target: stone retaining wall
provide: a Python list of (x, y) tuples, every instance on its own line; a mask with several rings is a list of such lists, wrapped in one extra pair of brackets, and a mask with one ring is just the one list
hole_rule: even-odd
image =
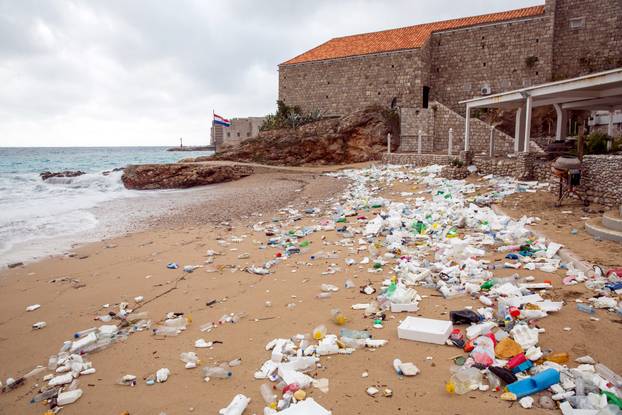
[(430, 154), (397, 153), (393, 153), (389, 154), (385, 153), (382, 158), (382, 162), (389, 164), (404, 165), (412, 165), (419, 167), (436, 164), (441, 165), (448, 165), (453, 158), (446, 155)]
[[(579, 191), (591, 202), (613, 207), (622, 206), (622, 155), (589, 155), (584, 157), (582, 165), (582, 179)], [(475, 156), (473, 163), (478, 169), (478, 174), (487, 175), (509, 176), (522, 180), (536, 180), (540, 182), (548, 182), (550, 191), (557, 194), (559, 187), (559, 178), (552, 174), (551, 167), (552, 161), (548, 160), (546, 156), (540, 153), (519, 153), (516, 157), (508, 158), (491, 158)], [(436, 164), (448, 166), (443, 171), (442, 176), (454, 179), (464, 176), (463, 169), (450, 166), (451, 161), (459, 157), (435, 154), (417, 154), (393, 153), (384, 155), (382, 160), (386, 163), (393, 164), (413, 165), (418, 167)]]
[(589, 155), (584, 157), (582, 165), (582, 180), (580, 188), (591, 202), (602, 204), (608, 206), (617, 207), (622, 204), (622, 155)]

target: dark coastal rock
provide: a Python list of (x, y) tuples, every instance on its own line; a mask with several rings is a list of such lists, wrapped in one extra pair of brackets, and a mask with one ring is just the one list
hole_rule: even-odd
[(199, 164), (178, 164), (159, 164), (131, 165), (126, 167), (122, 176), (122, 180), (126, 188), (141, 190), (164, 189), (186, 188), (236, 180), (253, 174), (253, 168), (249, 166), (211, 166)]
[(75, 177), (80, 176), (85, 174), (85, 172), (81, 171), (70, 171), (54, 172), (46, 171), (39, 174), (43, 181), (44, 180), (55, 177), (64, 177), (62, 178), (71, 177)]
[(225, 148), (214, 155), (181, 160), (182, 162), (220, 160), (279, 165), (345, 164), (377, 160), (387, 151), (387, 134), (392, 132), (392, 151), (398, 150), (399, 142), (399, 118), (395, 112), (379, 107), (371, 107), (340, 118), (325, 119), (293, 129), (284, 129), (260, 132), (257, 137), (243, 141), (239, 146)]
[(124, 169), (124, 167), (117, 167), (119, 168), (114, 168), (114, 169), (102, 172), (102, 175), (107, 176), (112, 173), (114, 172), (123, 171)]

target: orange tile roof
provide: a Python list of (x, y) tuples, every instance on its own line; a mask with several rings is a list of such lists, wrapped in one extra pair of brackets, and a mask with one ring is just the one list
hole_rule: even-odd
[(545, 12), (544, 5), (482, 15), (423, 24), (401, 28), (369, 33), (334, 38), (314, 48), (283, 63), (283, 65), (361, 55), (399, 50), (420, 48), (434, 32), (509, 20), (541, 15)]

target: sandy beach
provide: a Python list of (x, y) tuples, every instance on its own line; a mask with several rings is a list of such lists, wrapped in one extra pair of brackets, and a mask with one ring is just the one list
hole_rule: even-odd
[[(328, 378), (331, 385), (327, 394), (310, 387), (307, 394), (334, 414), (438, 414), (521, 413), (525, 411), (516, 403), (503, 401), (492, 391), (453, 396), (444, 391), (453, 357), (465, 354), (458, 348), (397, 339), (397, 327), (406, 314), (388, 313), (383, 329), (372, 329), (373, 322), (350, 305), (369, 301), (373, 298), (343, 285), (350, 278), (358, 287), (372, 281), (377, 288), (392, 274), (388, 265), (381, 273), (369, 273), (366, 265), (345, 266), (344, 259), (351, 257), (360, 261), (368, 252), (352, 253), (336, 231), (315, 232), (306, 237), (310, 247), (280, 263), (266, 276), (253, 275), (242, 269), (271, 260), (280, 249), (264, 246), (270, 237), (253, 229), (254, 224), (273, 221), (284, 231), (302, 229), (331, 216), (331, 205), (342, 197), (349, 182), (315, 172), (257, 174), (219, 187), (218, 198), (150, 219), (148, 227), (119, 237), (75, 247), (70, 253), (0, 272), (0, 378), (17, 377), (46, 362), (75, 332), (103, 324), (95, 319), (125, 302), (132, 308), (148, 312), (153, 323), (163, 320), (167, 312), (181, 312), (193, 320), (185, 331), (174, 337), (160, 338), (145, 330), (88, 357), (98, 372), (78, 378), (84, 394), (80, 400), (63, 408), (63, 414), (213, 414), (226, 406), (237, 392), (252, 398), (246, 414), (263, 414), (264, 403), (258, 390), (262, 382), (252, 376), (270, 356), (264, 346), (271, 340), (310, 332), (316, 325), (325, 324), (329, 333), (338, 333), (339, 327), (331, 321), (330, 309), (340, 308), (349, 320), (347, 328), (371, 330), (374, 338), (389, 340), (387, 346), (321, 358), (321, 366), (308, 373), (315, 378)], [(562, 269), (553, 274), (530, 270), (497, 269), (494, 276), (533, 275), (536, 282), (551, 281), (554, 289), (548, 291), (547, 298), (566, 302), (564, 308), (536, 323), (547, 331), (539, 337), (542, 349), (569, 353), (571, 360), (587, 354), (621, 374), (622, 356), (617, 340), (622, 334), (620, 315), (599, 309), (596, 322), (576, 310), (574, 301), (594, 295), (582, 284), (564, 287)], [(602, 265), (622, 266), (622, 249), (616, 243), (589, 241), (584, 234), (571, 235), (572, 218), (584, 215), (577, 209), (561, 227), (535, 225), (538, 230), (589, 260), (602, 260)], [(41, 404), (29, 404), (47, 370), (16, 390), (0, 395), (0, 414), (42, 414), (47, 409)], [(422, 299), (417, 316), (448, 320), (448, 312), (468, 306), (480, 307), (479, 303), (467, 296), (446, 300), (435, 290), (417, 286)], [(230, 379), (204, 382), (200, 369), (185, 369), (178, 354), (195, 350), (204, 366), (242, 358)], [(391, 200), (406, 201), (402, 193), (424, 190), (421, 185), (396, 181), (380, 189), (379, 195)], [(414, 378), (398, 377), (391, 364), (396, 357), (416, 364), (422, 372)], [(200, 325), (217, 321), (227, 313), (242, 313), (239, 323), (223, 323), (210, 332), (200, 332)], [(149, 386), (144, 381), (162, 367), (172, 371), (167, 382)], [(329, 299), (316, 299), (323, 282), (340, 287)], [(516, 218), (532, 212), (527, 205), (501, 207)], [(367, 396), (367, 387), (392, 388), (393, 397)], [(138, 376), (136, 387), (119, 386), (116, 381), (126, 373)], [(309, 260), (310, 255), (321, 250), (336, 252), (338, 259)], [(194, 343), (199, 337), (216, 343), (210, 349), (195, 349)], [(488, 250), (485, 259), (503, 261), (504, 254)], [(323, 275), (333, 262), (341, 268), (338, 273)], [(191, 273), (182, 272), (183, 265), (203, 265)], [(47, 327), (37, 331), (30, 327), (37, 321), (46, 321)], [(356, 213), (372, 218), (381, 208)], [(24, 310), (30, 304), (41, 304), (41, 308), (30, 313)], [(304, 208), (319, 208), (319, 214), (303, 214)], [(529, 413), (560, 413), (535, 407)], [(292, 221), (292, 208), (301, 212), (299, 220)], [(354, 217), (347, 219), (347, 226), (359, 227)], [(166, 269), (169, 262), (180, 264), (180, 269)], [(140, 304), (133, 300), (139, 295), (145, 297)], [(220, 255), (207, 256), (210, 249)], [(543, 214), (543, 222), (553, 220)]]

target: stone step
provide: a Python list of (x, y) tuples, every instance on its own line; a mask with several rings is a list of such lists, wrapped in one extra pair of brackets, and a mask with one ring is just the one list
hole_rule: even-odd
[(622, 231), (622, 215), (617, 211), (615, 210), (604, 213), (602, 220), (603, 225), (608, 228), (618, 231)]
[(605, 227), (602, 222), (602, 219), (596, 218), (588, 221), (585, 224), (586, 231), (591, 235), (600, 239), (605, 240), (610, 240), (622, 243), (622, 231), (618, 231)]

